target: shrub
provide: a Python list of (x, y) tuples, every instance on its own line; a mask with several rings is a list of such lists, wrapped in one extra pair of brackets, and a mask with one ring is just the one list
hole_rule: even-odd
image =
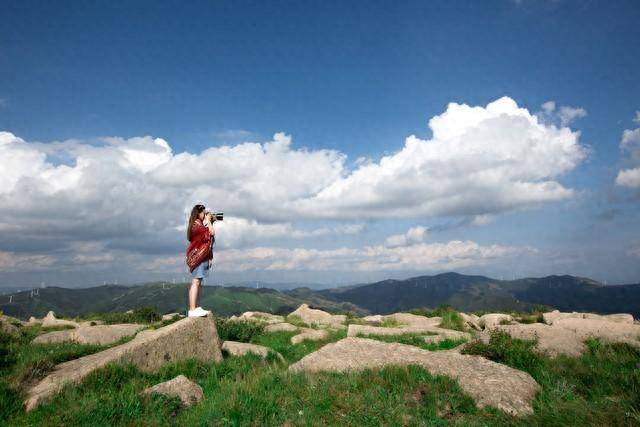
[(143, 307), (142, 308), (138, 308), (129, 313), (120, 312), (100, 313), (101, 314), (93, 313), (86, 317), (92, 320), (103, 320), (106, 324), (129, 323), (144, 323), (149, 324), (161, 320), (161, 316), (154, 307)]
[(261, 322), (223, 319), (217, 318), (216, 323), (217, 330), (219, 337), (222, 341), (231, 340), (229, 341), (250, 342), (263, 333), (265, 325)]

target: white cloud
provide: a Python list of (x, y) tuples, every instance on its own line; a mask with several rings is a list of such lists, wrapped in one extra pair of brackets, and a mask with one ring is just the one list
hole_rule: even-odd
[(569, 125), (576, 120), (587, 116), (586, 110), (580, 107), (561, 106), (556, 110), (556, 102), (551, 100), (546, 102), (541, 105), (542, 111), (537, 114), (538, 118), (545, 123), (550, 123), (559, 122), (560, 126), (564, 127)]
[(634, 117), (633, 121), (637, 123), (640, 123), (640, 111), (636, 111), (635, 113), (635, 117)]
[[(395, 219), (450, 215), (472, 218), (480, 224), (503, 212), (571, 198), (575, 192), (559, 183), (559, 178), (574, 169), (586, 156), (586, 148), (579, 144), (579, 134), (566, 127), (545, 123), (506, 96), (482, 107), (450, 103), (444, 112), (428, 121), (434, 137), (424, 140), (410, 135), (401, 150), (378, 160), (361, 158), (348, 169), (345, 154), (335, 150), (294, 148), (290, 135), (275, 133), (273, 140), (263, 143), (248, 142), (209, 148), (199, 153), (175, 152), (165, 139), (145, 135), (128, 139), (112, 136), (90, 141), (69, 140), (46, 143), (28, 142), (8, 132), (0, 132), (0, 251), (12, 252), (12, 245), (19, 241), (23, 253), (55, 248), (67, 254), (66, 264), (105, 262), (109, 259), (88, 258), (77, 245), (84, 242), (101, 244), (117, 258), (125, 254), (168, 253), (184, 246), (184, 222), (193, 203), (204, 202), (211, 208), (225, 211), (225, 221), (219, 226), (224, 247), (236, 249), (271, 239), (297, 239), (362, 232), (364, 219)], [(403, 246), (434, 250), (444, 244), (423, 244), (425, 228), (396, 238), (402, 245), (381, 246), (388, 257), (399, 256)], [(305, 220), (328, 219), (332, 222), (320, 228), (303, 227)], [(312, 249), (288, 249), (300, 259)], [(555, 104), (546, 107), (555, 112)]]
[(408, 246), (424, 242), (427, 235), (427, 228), (421, 226), (417, 226), (409, 229), (406, 233), (402, 234), (389, 236), (385, 241), (385, 246), (389, 248), (399, 247), (404, 246)]
[(621, 140), (620, 145), (621, 150), (625, 153), (626, 159), (633, 167), (620, 170), (616, 178), (616, 183), (617, 185), (626, 187), (640, 189), (640, 127), (632, 130), (624, 130)]

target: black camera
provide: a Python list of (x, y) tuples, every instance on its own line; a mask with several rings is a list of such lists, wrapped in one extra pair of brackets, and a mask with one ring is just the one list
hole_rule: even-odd
[(222, 221), (223, 219), (223, 212), (214, 212), (209, 211), (205, 212), (205, 215), (210, 214), (214, 217), (216, 221)]

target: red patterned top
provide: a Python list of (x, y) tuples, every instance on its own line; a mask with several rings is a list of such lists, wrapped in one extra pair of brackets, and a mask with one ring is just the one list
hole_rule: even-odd
[(202, 222), (200, 219), (194, 221), (191, 233), (190, 243), (186, 250), (185, 259), (191, 273), (203, 260), (211, 260), (213, 256), (212, 246), (214, 239), (209, 230)]

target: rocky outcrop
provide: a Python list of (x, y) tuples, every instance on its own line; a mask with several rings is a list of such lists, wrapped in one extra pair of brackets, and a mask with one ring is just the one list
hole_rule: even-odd
[(468, 328), (476, 330), (481, 330), (480, 323), (480, 317), (474, 314), (468, 314), (461, 312), (460, 311), (460, 315)]
[(289, 323), (283, 322), (279, 323), (276, 323), (267, 325), (264, 330), (268, 333), (279, 332), (294, 332), (298, 330), (298, 327), (295, 326)]
[[(640, 325), (623, 323), (595, 318), (570, 318), (557, 319), (550, 325), (539, 323), (530, 324), (498, 325), (494, 329), (506, 332), (514, 338), (526, 340), (537, 340), (535, 348), (538, 352), (554, 357), (560, 354), (571, 356), (580, 356), (586, 348), (584, 342), (587, 338), (597, 338), (610, 343), (625, 343), (640, 349)], [(488, 342), (490, 338), (490, 332), (486, 331), (481, 337), (484, 342)]]
[(371, 316), (366, 316), (362, 318), (362, 321), (369, 325), (376, 326), (382, 325), (384, 318), (382, 315), (369, 315)]
[(17, 333), (19, 329), (18, 326), (14, 325), (11, 318), (10, 318), (6, 316), (0, 315), (0, 331), (11, 334), (16, 333)]
[(417, 315), (409, 313), (395, 313), (388, 315), (384, 316), (384, 320), (391, 320), (395, 322), (400, 326), (427, 327), (440, 325), (442, 318), (440, 317), (429, 317)]
[(95, 370), (103, 367), (110, 363), (131, 363), (137, 366), (141, 371), (154, 371), (166, 364), (188, 359), (193, 359), (209, 362), (220, 362), (222, 358), (214, 317), (210, 315), (203, 317), (196, 317), (186, 318), (159, 329), (138, 334), (134, 339), (128, 342), (88, 356), (62, 363), (56, 366), (53, 372), (26, 391), (25, 409), (29, 411), (40, 403), (49, 399), (60, 391), (64, 385), (71, 383), (78, 383)]
[(454, 351), (434, 352), (424, 350), (414, 346), (396, 343), (387, 343), (365, 338), (346, 338), (335, 343), (328, 344), (317, 351), (308, 355), (289, 367), (290, 371), (296, 372), (303, 371), (311, 372), (328, 371), (346, 372), (395, 365), (419, 365), (436, 375), (445, 375), (457, 380), (463, 390), (473, 397), (479, 407), (494, 406), (508, 413), (516, 415), (529, 414), (533, 412), (531, 403), (540, 387), (529, 374), (486, 359), (479, 356), (463, 355)]
[(618, 323), (633, 324), (635, 320), (631, 314), (622, 313), (605, 315), (600, 315), (591, 313), (571, 312), (562, 312), (555, 310), (551, 312), (543, 313), (543, 319), (546, 324), (552, 325), (556, 320), (567, 319), (588, 319), (609, 321)]
[(134, 335), (139, 331), (147, 327), (145, 325), (137, 324), (114, 324), (112, 325), (82, 326), (75, 329), (70, 329), (50, 332), (37, 336), (32, 342), (37, 344), (48, 343), (73, 342), (84, 344), (107, 345), (115, 342), (125, 337)]
[(265, 322), (271, 324), (280, 323), (284, 322), (284, 316), (276, 315), (264, 312), (256, 311), (249, 311), (244, 313), (237, 318), (240, 320), (252, 320)]
[(70, 326), (74, 327), (78, 327), (79, 325), (77, 322), (69, 320), (61, 319), (56, 319), (54, 311), (49, 311), (47, 315), (43, 318), (42, 325), (44, 327)]
[(478, 321), (479, 325), (484, 327), (485, 330), (489, 330), (494, 328), (502, 323), (507, 322), (513, 322), (513, 318), (510, 314), (496, 313), (489, 313), (491, 314), (486, 314), (480, 317)]
[(321, 329), (317, 329), (319, 330), (313, 329), (303, 328), (301, 333), (290, 338), (291, 344), (298, 344), (304, 341), (320, 341), (328, 338), (329, 334), (327, 330)]
[(180, 318), (185, 317), (185, 316), (179, 313), (170, 313), (162, 315), (162, 319), (160, 319), (164, 321), (167, 320), (173, 320), (176, 316)]
[(231, 341), (225, 341), (222, 345), (222, 350), (232, 356), (242, 356), (248, 353), (252, 353), (265, 358), (271, 353), (275, 354), (280, 361), (284, 362), (284, 359), (281, 354), (267, 347), (255, 344)]
[(173, 379), (153, 386), (146, 389), (142, 392), (143, 395), (160, 394), (172, 397), (177, 397), (182, 401), (183, 406), (188, 407), (193, 405), (202, 400), (204, 396), (202, 388), (197, 384), (193, 382), (183, 375), (179, 375)]
[(43, 320), (44, 319), (37, 319), (36, 317), (32, 316), (31, 316), (28, 321), (27, 324), (29, 325), (33, 325), (42, 324)]
[(347, 317), (344, 315), (333, 315), (324, 311), (310, 308), (307, 304), (302, 304), (294, 311), (289, 316), (296, 316), (302, 319), (302, 321), (309, 325), (324, 325), (337, 328), (343, 328)]
[(441, 328), (437, 326), (430, 325), (416, 326), (390, 327), (380, 327), (365, 325), (350, 324), (348, 328), (347, 335), (349, 337), (376, 335), (392, 336), (410, 334), (432, 334), (444, 336), (445, 338), (452, 339), (470, 339), (471, 337), (470, 333)]

